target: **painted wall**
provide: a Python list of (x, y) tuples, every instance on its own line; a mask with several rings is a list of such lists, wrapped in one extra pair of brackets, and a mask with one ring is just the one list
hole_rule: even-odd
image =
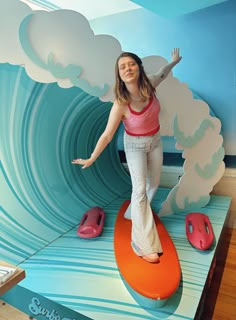
[(208, 103), (214, 113), (222, 121), (222, 132), (224, 139), (224, 144), (226, 155), (236, 155), (236, 128), (235, 124), (236, 118), (236, 39), (233, 30), (236, 30), (236, 1), (232, 0), (190, 14), (170, 19), (164, 18), (145, 9), (136, 10), (90, 21), (91, 26), (96, 33), (109, 34), (115, 36), (121, 44), (124, 51), (133, 51), (142, 57), (146, 55), (159, 55), (169, 59), (172, 47), (180, 47), (183, 56), (183, 60), (174, 70), (174, 75), (187, 84)]

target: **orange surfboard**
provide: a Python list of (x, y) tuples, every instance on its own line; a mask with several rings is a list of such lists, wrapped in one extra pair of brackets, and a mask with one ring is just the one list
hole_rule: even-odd
[(163, 224), (155, 213), (154, 218), (163, 249), (163, 253), (160, 257), (160, 263), (149, 263), (134, 253), (131, 244), (131, 230), (132, 222), (124, 217), (124, 214), (130, 202), (129, 200), (124, 202), (119, 211), (116, 219), (114, 233), (114, 251), (117, 264), (122, 277), (131, 288), (140, 295), (150, 299), (159, 300), (166, 300), (173, 294), (174, 294), (179, 285), (181, 277), (181, 269), (176, 249), (171, 238)]

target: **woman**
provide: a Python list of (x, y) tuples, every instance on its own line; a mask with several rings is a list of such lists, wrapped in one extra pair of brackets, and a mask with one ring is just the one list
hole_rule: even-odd
[(160, 134), (159, 114), (160, 110), (159, 102), (155, 95), (155, 91), (157, 87), (167, 76), (172, 69), (181, 59), (178, 48), (172, 50), (172, 61), (168, 64), (160, 69), (158, 73), (148, 77), (145, 72), (142, 64), (142, 60), (135, 54), (128, 52), (124, 52), (117, 58), (115, 70), (116, 75), (115, 94), (115, 100), (111, 109), (106, 128), (100, 137), (92, 154), (89, 159), (75, 159), (71, 163), (82, 165), (83, 169), (92, 165), (112, 139), (122, 120), (125, 128), (124, 139), (124, 147), (128, 166), (132, 183), (132, 189), (131, 204), (125, 215), (128, 219), (131, 214), (132, 226), (131, 244), (135, 253), (148, 262), (154, 263), (159, 262), (159, 254), (163, 252), (160, 241), (154, 221), (150, 204), (156, 192), (159, 185), (163, 155)]

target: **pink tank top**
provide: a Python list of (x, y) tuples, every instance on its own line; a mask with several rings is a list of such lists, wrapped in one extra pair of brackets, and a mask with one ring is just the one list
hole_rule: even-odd
[(150, 98), (149, 102), (144, 108), (141, 112), (134, 111), (128, 103), (129, 113), (129, 114), (128, 118), (123, 119), (125, 130), (128, 135), (137, 136), (149, 136), (154, 134), (158, 132), (160, 128), (159, 119), (160, 105), (158, 99), (154, 96)]

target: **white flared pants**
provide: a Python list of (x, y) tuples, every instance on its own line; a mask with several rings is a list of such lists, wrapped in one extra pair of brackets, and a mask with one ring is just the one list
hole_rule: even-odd
[(131, 204), (127, 210), (131, 212), (132, 227), (131, 242), (133, 249), (137, 255), (142, 256), (154, 253), (161, 253), (162, 249), (160, 241), (154, 221), (151, 206), (150, 204), (158, 188), (160, 181), (161, 170), (163, 159), (163, 153), (160, 133), (150, 136), (131, 136), (125, 133), (124, 134), (124, 147), (127, 163), (131, 177), (132, 187)]

